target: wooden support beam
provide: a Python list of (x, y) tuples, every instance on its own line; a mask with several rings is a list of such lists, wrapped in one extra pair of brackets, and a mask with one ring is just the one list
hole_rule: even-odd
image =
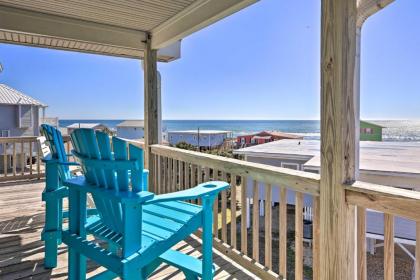
[(153, 40), (152, 47), (155, 49), (159, 49), (167, 46), (201, 29), (254, 3), (259, 0), (197, 0), (184, 10), (152, 30)]
[(355, 279), (355, 214), (354, 207), (347, 204), (345, 198), (345, 190), (342, 186), (343, 182), (353, 182), (356, 178), (358, 151), (357, 123), (359, 119), (359, 97), (355, 89), (356, 39), (356, 0), (339, 1), (335, 0), (322, 0), (321, 59), (321, 173), (320, 196), (320, 279), (330, 280), (341, 279)]
[(395, 1), (393, 0), (358, 0), (357, 3), (357, 25), (358, 27), (362, 27), (363, 23), (371, 16), (387, 6), (388, 5)]
[[(160, 126), (159, 123), (159, 119), (158, 115), (160, 110), (159, 108), (158, 87), (157, 54), (157, 51), (151, 49), (151, 39), (150, 35), (146, 42), (144, 65), (144, 112), (145, 134), (145, 167), (150, 169), (154, 167), (153, 158), (151, 155), (151, 145), (157, 144), (159, 140), (158, 138), (159, 134), (158, 130)], [(149, 178), (149, 182), (154, 182), (154, 178), (155, 174), (154, 170), (150, 170)]]

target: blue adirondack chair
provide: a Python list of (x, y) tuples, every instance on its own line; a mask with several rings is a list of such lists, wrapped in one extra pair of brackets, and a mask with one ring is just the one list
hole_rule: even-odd
[[(53, 268), (57, 266), (57, 261), (58, 245), (61, 244), (61, 238), (63, 219), (68, 216), (68, 212), (63, 210), (63, 199), (68, 196), (68, 192), (67, 187), (63, 186), (64, 181), (73, 177), (70, 170), (70, 166), (80, 166), (75, 162), (69, 162), (65, 149), (63, 139), (60, 131), (49, 125), (43, 123), (40, 127), (40, 132), (45, 138), (45, 142), (49, 149), (49, 153), (42, 157), (46, 167), (46, 187), (43, 192), (42, 199), (46, 203), (45, 220), (44, 228), (41, 234), (41, 239), (45, 241), (45, 257), (44, 266), (47, 268)], [(89, 214), (96, 214), (96, 209), (89, 209)], [(44, 149), (44, 143), (40, 143), (40, 149)]]
[[(73, 154), (81, 164), (85, 176), (67, 179), (63, 184), (69, 188), (69, 229), (63, 232), (63, 241), (69, 246), (69, 279), (86, 279), (86, 258), (90, 259), (106, 268), (105, 272), (93, 277), (95, 279), (112, 279), (119, 276), (124, 279), (145, 279), (163, 262), (176, 267), (183, 271), (187, 279), (212, 279), (214, 271), (212, 259), (212, 209), (215, 197), (221, 191), (229, 187), (227, 182), (210, 182), (201, 184), (191, 189), (162, 195), (155, 195), (145, 189), (147, 177), (143, 174), (143, 150), (119, 138), (113, 137), (111, 142), (107, 134), (89, 129), (76, 129), (71, 136), (74, 149)], [(180, 241), (186, 238), (200, 227), (203, 229), (203, 258), (200, 260), (170, 249)], [(99, 214), (99, 216), (86, 217), (86, 197), (88, 193), (92, 195)], [(202, 198), (202, 206), (190, 204), (184, 201)], [(97, 241), (106, 241), (107, 247)]]

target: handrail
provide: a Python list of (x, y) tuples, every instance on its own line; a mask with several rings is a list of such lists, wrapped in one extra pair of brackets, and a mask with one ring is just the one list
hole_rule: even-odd
[(398, 216), (403, 217), (417, 221), (420, 221), (420, 192), (387, 186), (374, 184), (358, 181), (350, 185), (342, 185), (346, 190), (346, 199), (349, 204), (355, 205)]
[(318, 174), (294, 170), (257, 163), (250, 162), (234, 159), (208, 154), (176, 148), (160, 145), (152, 145), (151, 148), (152, 154), (158, 155), (196, 164), (199, 165), (235, 174), (239, 176), (249, 176), (258, 181), (280, 186), (285, 186), (289, 189), (295, 190), (299, 192), (310, 194), (314, 196), (319, 196), (320, 182), (320, 178)]

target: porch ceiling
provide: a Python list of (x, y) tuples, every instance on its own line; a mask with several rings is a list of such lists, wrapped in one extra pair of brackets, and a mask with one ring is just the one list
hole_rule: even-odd
[(158, 55), (160, 61), (170, 61), (179, 57), (180, 53), (180, 40), (194, 32), (211, 24), (259, 0), (144, 0), (140, 1), (132, 0), (92, 0), (88, 1), (80, 0), (0, 0), (0, 42), (10, 43), (101, 54), (137, 58), (142, 58), (147, 35), (151, 33), (152, 41), (152, 47), (159, 50)]

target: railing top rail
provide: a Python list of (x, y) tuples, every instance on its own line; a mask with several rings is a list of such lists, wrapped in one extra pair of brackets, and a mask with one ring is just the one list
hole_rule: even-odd
[(344, 185), (346, 192), (346, 199), (348, 203), (359, 206), (406, 218), (418, 221), (420, 221), (420, 192), (387, 186), (374, 184), (358, 181), (350, 185)]
[(304, 193), (310, 194), (315, 196), (319, 196), (320, 182), (320, 178), (318, 174), (311, 173), (278, 167), (263, 164), (250, 162), (234, 159), (208, 154), (160, 145), (152, 145), (151, 150), (153, 154), (171, 158), (223, 171), (240, 176), (251, 177), (255, 180), (273, 185), (282, 186)]
[(17, 137), (0, 137), (0, 143), (7, 143), (24, 142), (34, 142), (37, 140), (37, 136), (21, 136)]

